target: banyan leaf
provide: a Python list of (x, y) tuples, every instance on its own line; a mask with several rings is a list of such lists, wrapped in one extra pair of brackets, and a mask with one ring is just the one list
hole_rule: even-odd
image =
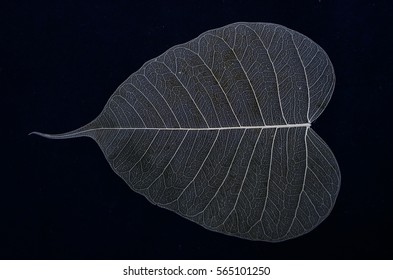
[(264, 23), (234, 23), (221, 28), (208, 31), (188, 42), (171, 48), (161, 55), (147, 62), (117, 88), (98, 117), (87, 125), (67, 133), (55, 135), (34, 133), (52, 139), (61, 139), (87, 136), (96, 141), (113, 170), (135, 191), (143, 195), (152, 203), (172, 211), (210, 230), (246, 239), (276, 242), (294, 238), (312, 230), (328, 216), (334, 206), (340, 185), (340, 173), (338, 165), (331, 150), (311, 128), (311, 123), (317, 119), (327, 105), (333, 92), (335, 81), (333, 66), (323, 49), (304, 35), (279, 25)]

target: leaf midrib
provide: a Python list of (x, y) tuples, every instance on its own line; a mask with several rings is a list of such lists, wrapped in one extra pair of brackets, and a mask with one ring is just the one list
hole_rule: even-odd
[(110, 127), (112, 128), (106, 127), (96, 128), (85, 130), (79, 132), (86, 132), (98, 130), (168, 130), (172, 131), (176, 130), (183, 131), (194, 131), (217, 130), (224, 130), (247, 129), (263, 129), (282, 128), (305, 127), (310, 127), (312, 123), (302, 123), (301, 124), (297, 124), (275, 125), (253, 126), (247, 126), (225, 127), (204, 127), (198, 128), (176, 127), (172, 128), (168, 127), (139, 127), (135, 128), (119, 127)]

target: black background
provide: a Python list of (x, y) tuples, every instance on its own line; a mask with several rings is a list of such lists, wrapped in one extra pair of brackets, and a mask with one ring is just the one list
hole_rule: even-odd
[[(1, 132), (0, 259), (274, 259), (392, 259), (392, 206), (393, 170), (391, 142), (392, 118), (392, 23), (393, 11), (391, 1), (328, 0), (288, 1), (58, 1), (2, 1), (0, 5), (0, 38), (1, 56), (0, 67), (2, 128)], [(54, 133), (69, 131), (87, 123), (97, 116), (116, 87), (146, 61), (162, 53), (170, 47), (194, 38), (204, 31), (238, 21), (269, 22), (278, 23), (305, 34), (325, 49), (334, 64), (337, 82), (332, 101), (312, 127), (328, 144), (337, 158), (342, 174), (341, 190), (332, 214), (311, 233), (289, 241), (274, 244), (242, 240), (209, 231), (173, 213), (152, 205), (143, 197), (131, 191), (127, 185), (113, 173), (98, 147), (92, 140), (85, 138), (56, 142), (27, 134), (33, 130)]]

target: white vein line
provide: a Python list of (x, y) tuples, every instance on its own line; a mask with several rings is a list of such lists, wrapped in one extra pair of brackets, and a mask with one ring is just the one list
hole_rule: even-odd
[[(195, 55), (200, 59), (203, 64), (210, 72), (216, 80), (217, 83), (220, 87), (226, 98), (226, 95), (217, 79), (216, 78), (212, 71), (199, 54), (190, 49), (183, 47), (178, 47), (173, 50), (174, 51), (175, 51), (179, 49), (186, 51), (188, 51)], [(203, 84), (204, 83), (201, 83), (198, 76), (195, 76), (198, 81), (205, 91), (206, 94), (209, 98), (211, 102), (213, 108), (218, 121), (220, 124), (220, 121), (218, 117), (214, 102), (212, 100), (208, 91)], [(229, 100), (227, 99), (228, 104), (231, 106)], [(237, 118), (236, 116), (232, 109), (233, 115), (234, 113), (236, 120)], [(240, 125), (239, 121), (238, 124)], [(199, 42), (198, 45), (199, 47)]]
[(200, 81), (198, 75), (196, 78), (204, 90), (206, 94), (210, 100), (211, 104), (213, 109), (218, 122), (221, 127), (222, 125), (220, 121), (220, 119), (217, 113), (217, 111), (215, 107), (215, 105), (208, 91), (205, 87), (203, 83)]
[[(294, 222), (297, 218), (297, 214), (299, 209), (301, 199), (304, 192), (306, 179), (307, 175), (308, 165), (308, 154), (307, 137), (308, 127), (305, 132), (304, 143), (305, 141), (305, 165), (304, 178), (303, 180), (301, 192), (300, 191), (298, 202), (295, 211), (294, 216), (290, 225), (288, 228), (288, 230), (284, 236), (287, 236), (291, 230)], [(300, 220), (299, 221), (300, 223)]]
[[(158, 159), (160, 158), (163, 151), (168, 142), (171, 138), (173, 132), (172, 130), (169, 134), (169, 135), (165, 141), (165, 142), (162, 146), (161, 144), (161, 148), (156, 154), (158, 155), (154, 158), (154, 162), (150, 165), (153, 167), (154, 167)], [(151, 171), (151, 169), (147, 171), (149, 172), (148, 176), (144, 176), (138, 180), (135, 184), (139, 184), (139, 182), (143, 179), (149, 178), (150, 176), (154, 171)], [(126, 172), (128, 172), (128, 179), (131, 183), (131, 178), (130, 180), (131, 174), (131, 170), (130, 170)], [(142, 188), (145, 189), (147, 188)], [(145, 173), (147, 173), (146, 171)]]
[(107, 151), (108, 149), (112, 144), (117, 137), (120, 132), (119, 129), (116, 134), (112, 139), (110, 143), (108, 143), (108, 144), (105, 148), (105, 150), (103, 151), (105, 155), (107, 155)]
[(286, 150), (286, 162), (287, 166), (286, 171), (286, 180), (288, 180), (289, 164), (289, 150), (288, 152), (289, 148), (288, 143), (289, 143), (288, 139), (289, 133), (289, 129), (287, 129), (286, 134), (286, 146), (285, 144)]
[[(229, 100), (227, 95), (221, 85), (221, 84), (214, 73), (213, 74), (212, 68), (210, 68), (200, 55), (201, 54), (197, 53), (194, 52), (200, 59), (204, 64), (210, 72), (219, 86), (224, 95), (226, 100), (227, 100), (229, 106), (239, 126), (241, 125), (239, 120), (236, 114), (233, 109), (231, 102)], [(198, 47), (199, 49), (200, 41), (203, 38), (201, 37), (198, 42)], [(214, 65), (214, 54), (213, 56), (213, 60), (212, 65)], [(193, 52), (192, 50), (189, 51)]]
[(320, 216), (318, 211), (317, 211), (316, 207), (309, 196), (305, 190), (304, 192), (305, 196), (307, 197), (310, 203), (313, 207), (315, 212), (318, 216), (318, 221), (319, 221), (321, 216)]
[[(113, 161), (115, 161), (117, 158), (123, 151), (127, 145), (128, 145), (131, 140), (134, 133), (133, 131), (133, 134), (129, 138), (126, 143), (125, 146), (124, 144), (121, 150)], [(138, 146), (140, 141), (143, 137), (144, 133), (141, 133), (141, 134), (138, 139), (134, 146), (136, 147)], [(128, 158), (129, 157), (125, 158), (115, 166), (113, 167), (117, 168), (125, 162)]]
[(268, 25), (269, 24), (264, 24), (262, 29), (259, 34), (257, 35), (261, 34), (262, 35), (264, 35), (265, 30)]
[(276, 31), (278, 27), (276, 25), (274, 29), (275, 30), (273, 30), (271, 39), (267, 48), (268, 49), (270, 49), (271, 44), (273, 40), (274, 36), (276, 33)]
[[(319, 148), (313, 141), (310, 137), (308, 138), (310, 142), (316, 149), (324, 159), (327, 163), (334, 171), (336, 173), (336, 177), (339, 178), (338, 174), (335, 168), (331, 165), (330, 161), (326, 159), (326, 158)], [(319, 139), (317, 137), (313, 135), (318, 141)], [(324, 168), (322, 168), (320, 169), (324, 170)], [(310, 132), (313, 133), (313, 132), (314, 131)]]
[(292, 77), (290, 76), (288, 76), (286, 77), (279, 82), (278, 85), (280, 86), (281, 85), (289, 79)]
[[(107, 146), (105, 150), (105, 155), (108, 148), (109, 147), (110, 147), (119, 134), (119, 133), (123, 131), (120, 130), (117, 130), (117, 134), (116, 135), (112, 140), (108, 146)], [(132, 130), (132, 135), (131, 133), (130, 138), (134, 135), (135, 131), (136, 130)], [(113, 159), (112, 160), (113, 164), (115, 159), (116, 159), (118, 155)]]
[(235, 213), (236, 217), (237, 231), (238, 232), (240, 232), (240, 228), (239, 217), (239, 215), (237, 211)]
[(247, 199), (248, 205), (251, 209), (251, 203), (248, 197), (246, 195), (245, 197), (246, 201)]
[(109, 107), (110, 112), (114, 115), (115, 119), (118, 124), (119, 127), (121, 127), (121, 124), (118, 118), (117, 117), (117, 116), (111, 107), (109, 103), (108, 109)]
[(247, 167), (241, 184), (240, 187), (236, 200), (232, 209), (225, 220), (222, 223), (223, 225), (235, 209), (238, 203), (239, 198), (242, 191), (242, 190), (245, 180), (247, 177), (250, 165), (251, 162), (255, 152), (256, 147), (258, 143), (263, 129), (261, 129), (255, 142)]
[[(284, 114), (281, 99), (279, 87), (279, 83), (275, 66), (272, 60), (268, 49), (270, 46), (271, 42), (269, 44), (268, 48), (265, 45), (260, 36), (251, 28), (247, 26), (249, 29), (253, 31), (258, 38), (262, 45), (266, 51), (267, 55), (272, 66), (275, 77), (275, 81), (279, 104), (282, 116), (285, 123), (286, 124), (288, 124)], [(276, 28), (275, 27), (272, 37), (272, 41), (276, 30)]]
[(324, 184), (319, 180), (319, 178), (311, 168), (309, 168), (310, 172), (313, 173), (318, 182), (321, 184), (322, 188), (326, 191), (329, 196), (330, 200), (331, 205), (332, 203), (332, 198), (330, 193), (326, 188)]
[[(331, 95), (332, 89), (334, 86), (334, 82), (332, 82), (330, 87), (328, 91), (328, 94), (326, 94), (321, 104), (324, 104), (324, 105), (328, 103), (327, 101), (325, 104), (325, 101), (328, 97), (329, 98), (328, 102), (330, 100), (332, 93)], [(324, 111), (322, 110), (315, 110), (315, 111), (311, 117), (310, 119), (313, 119), (314, 117), (318, 112), (319, 115), (318, 116)]]
[[(120, 130), (118, 130), (115, 137), (114, 137), (110, 143), (105, 149), (105, 154), (107, 154), (107, 151), (108, 149), (112, 144), (117, 137), (120, 132)], [(115, 113), (113, 111), (110, 106), (110, 102), (108, 106), (110, 112), (115, 116), (115, 118), (119, 125), (120, 127), (120, 124)]]
[(199, 131), (197, 131), (195, 136), (193, 136), (194, 139), (191, 147), (190, 152), (189, 151), (186, 159), (184, 162), (185, 162), (185, 163), (183, 167), (186, 168), (188, 163), (190, 160), (191, 155), (193, 150), (194, 150), (195, 144), (197, 141), (199, 137)]
[(157, 135), (159, 134), (159, 131), (157, 131), (154, 137), (147, 148), (146, 149), (145, 151), (140, 158), (127, 172), (128, 172), (132, 171), (135, 166), (139, 163), (148, 151), (155, 140)]
[[(244, 49), (243, 54), (242, 52), (241, 57), (240, 59), (243, 60), (246, 53), (247, 53), (247, 49), (251, 46), (246, 46)], [(237, 36), (238, 33), (236, 31), (234, 41), (234, 46), (231, 48), (234, 48)], [(249, 69), (251, 69), (253, 65), (256, 61), (256, 59), (253, 63), (253, 64), (250, 65)], [(236, 28), (237, 30), (238, 25)]]
[(218, 36), (212, 35), (218, 38), (231, 50), (239, 64), (249, 84), (258, 108), (263, 124), (265, 125), (266, 123), (263, 116), (262, 112), (256, 93), (250, 80), (246, 71), (245, 70), (241, 61), (238, 57), (233, 48), (231, 48), (227, 42), (222, 38)]
[[(110, 124), (110, 122), (106, 113), (106, 111), (104, 111), (102, 115), (105, 119), (108, 125)], [(103, 124), (102, 122), (101, 125)]]
[[(315, 165), (316, 166), (322, 171), (325, 171), (325, 169), (311, 157), (310, 158), (310, 163), (312, 161)], [(329, 175), (325, 172), (324, 173), (325, 175)]]
[(171, 158), (167, 164), (164, 168), (160, 175), (157, 176), (157, 177), (146, 189), (150, 188), (164, 173), (172, 161), (173, 159), (177, 154), (179, 150), (187, 136), (188, 132), (189, 131), (187, 131), (184, 136), (181, 142), (178, 146), (176, 150)]
[[(279, 58), (283, 51), (283, 48), (280, 48), (280, 50), (277, 54), (274, 60), (273, 62), (272, 60), (272, 63), (276, 63), (276, 62)], [(284, 69), (282, 69), (279, 73), (282, 71), (284, 71)]]
[[(253, 61), (249, 68), (250, 69), (252, 69), (254, 66), (258, 61), (256, 60), (254, 60), (254, 63)], [(255, 77), (253, 76), (257, 75), (261, 73), (258, 72), (254, 73), (255, 74), (251, 77)], [(243, 61), (243, 58), (242, 59)]]
[[(105, 110), (102, 115), (106, 122), (105, 126), (106, 124), (107, 126), (110, 122), (108, 121), (108, 117), (106, 116), (107, 114)], [(102, 149), (102, 150), (105, 156), (106, 154), (106, 153), (108, 146), (106, 146), (104, 151), (104, 149)], [(101, 121), (99, 121), (102, 126), (105, 124), (100, 120)], [(73, 133), (73, 135), (77, 135), (79, 133)], [(104, 135), (104, 133), (100, 134), (103, 135)], [(116, 136), (117, 138), (117, 133)], [(104, 136), (100, 137), (101, 138)], [(112, 140), (113, 142), (113, 139)]]
[[(216, 111), (215, 105), (208, 91), (205, 87), (203, 83), (200, 81), (198, 76), (195, 76), (199, 83), (203, 88), (211, 103), (212, 107), (214, 110), (217, 120), (221, 127), (221, 123), (219, 118), (217, 114), (217, 109)], [(213, 72), (212, 71), (203, 60), (199, 55), (199, 54), (195, 52), (190, 49), (183, 47), (179, 47), (177, 48), (176, 48), (172, 51), (175, 51), (179, 49), (186, 51), (188, 51), (197, 56), (206, 67), (206, 69), (207, 67), (213, 76), (214, 76)], [(221, 86), (217, 80), (216, 80), (220, 87), (222, 91), (224, 90), (221, 87)], [(227, 98), (227, 100), (229, 104), (229, 100)], [(224, 92), (223, 91), (225, 97), (226, 96)], [(238, 124), (240, 125), (239, 121)], [(233, 113), (234, 115), (234, 112)], [(236, 115), (235, 116), (236, 118)]]
[(325, 76), (324, 74), (327, 69), (329, 66), (328, 60), (327, 62), (326, 60), (326, 64), (323, 70), (316, 81), (311, 85), (310, 84), (310, 89), (313, 88), (315, 84), (319, 82), (322, 77)]
[[(101, 143), (102, 138), (104, 134), (105, 133), (97, 133), (97, 137), (96, 141), (97, 143)], [(96, 119), (101, 126), (102, 126), (102, 122), (100, 118), (96, 118)], [(105, 156), (105, 153), (104, 154)]]
[[(129, 103), (124, 97), (119, 94), (120, 95), (116, 95), (118, 96), (124, 100), (125, 100), (125, 101), (134, 111), (142, 122), (146, 129), (147, 126), (143, 119), (139, 114), (138, 112), (134, 107), (134, 106)], [(126, 93), (129, 94), (130, 94), (130, 92), (126, 90)]]
[(146, 66), (144, 69), (144, 76), (150, 85), (155, 89), (165, 102), (168, 107), (170, 110), (176, 121), (179, 126), (180, 127), (181, 127), (180, 123), (177, 118), (171, 107), (168, 103), (166, 99), (166, 98), (163, 97), (161, 93), (154, 84), (150, 81), (146, 75)]
[(133, 84), (131, 83), (126, 83), (134, 87), (143, 97), (143, 98), (147, 100), (154, 109), (161, 120), (165, 127), (167, 127), (166, 124), (161, 115), (157, 109), (151, 102), (142, 92), (142, 91)]
[(129, 126), (129, 127), (133, 127), (132, 126), (122, 107), (113, 99), (115, 98), (112, 98), (112, 102), (116, 104), (120, 109), (123, 114), (125, 119), (126, 119)]
[[(270, 184), (272, 167), (273, 159), (274, 148), (275, 140), (277, 132), (277, 129), (275, 129), (274, 136), (273, 135), (272, 145), (270, 153), (270, 159), (268, 176), (266, 194), (263, 209), (262, 209), (260, 218), (255, 224), (263, 220), (263, 216), (265, 213), (267, 203), (268, 199), (269, 193)], [(264, 227), (262, 222), (262, 228), (264, 232), (265, 236), (267, 236)]]
[[(314, 55), (307, 64), (307, 65), (304, 66), (307, 68), (309, 66), (316, 56), (320, 53), (322, 53), (320, 49), (318, 47)], [(299, 45), (299, 47), (302, 45), (305, 40), (305, 38), (303, 38)]]
[[(325, 204), (325, 199), (324, 194), (325, 194), (324, 192), (320, 192), (317, 188), (317, 190), (314, 190), (312, 187), (305, 190), (305, 194), (306, 192), (309, 197), (309, 193), (310, 194), (317, 198), (318, 201), (322, 201), (322, 202), (318, 204), (318, 205), (327, 207), (327, 204)], [(310, 171), (312, 170), (309, 168), (310, 174), (310, 178), (314, 178), (312, 175), (315, 173)]]
[(241, 144), (246, 131), (245, 129), (237, 146), (236, 150), (232, 159), (225, 177), (213, 196), (202, 210), (196, 214), (188, 217), (194, 217), (204, 212), (214, 199), (215, 198), (222, 187), (228, 176), (232, 167), (240, 146)]
[(294, 46), (296, 50), (300, 61), (303, 68), (306, 82), (307, 90), (308, 100), (307, 115), (307, 119), (309, 123), (310, 121), (309, 113), (310, 109), (310, 103), (311, 101), (310, 90), (308, 78), (304, 64), (299, 52), (298, 48), (294, 42), (293, 33), (291, 33), (291, 38)]
[(269, 126), (251, 126), (229, 127), (222, 127), (200, 128), (173, 128), (151, 127), (123, 128), (115, 128), (111, 127), (105, 128), (96, 128), (84, 130), (73, 132), (63, 135), (39, 134), (45, 137), (55, 139), (61, 139), (65, 137), (69, 138), (70, 137), (76, 137), (80, 134), (102, 130), (151, 130), (174, 131), (201, 131), (232, 130), (255, 129), (259, 129), (263, 128), (267, 129), (280, 128), (308, 127), (312, 125), (309, 123), (303, 123), (301, 124), (275, 125)]
[[(271, 205), (272, 205), (276, 208), (277, 212), (280, 212), (279, 208), (274, 201), (275, 200), (270, 200)], [(273, 185), (281, 191), (282, 191), (282, 190), (278, 184), (274, 182), (272, 182), (272, 186)]]
[[(183, 190), (176, 199), (166, 204), (169, 204), (180, 198), (185, 191), (191, 184), (191, 183), (195, 181), (196, 177), (198, 176), (204, 165), (206, 161), (214, 147), (220, 133), (220, 131), (218, 131), (215, 139), (211, 146), (211, 147), (208, 152), (199, 168), (195, 175), (192, 179)], [(196, 194), (195, 196), (197, 196)], [(166, 205), (165, 203), (164, 205)]]
[(300, 219), (296, 218), (296, 219), (302, 227), (305, 231), (306, 229), (303, 223)]
[[(188, 94), (193, 103), (198, 111), (202, 117), (208, 128), (209, 127), (210, 127), (205, 117), (200, 110), (192, 96), (189, 91), (177, 75), (163, 62), (158, 62), (157, 60), (157, 63), (160, 63), (164, 65), (174, 76), (179, 82), (186, 91)], [(176, 58), (176, 55), (175, 56)]]

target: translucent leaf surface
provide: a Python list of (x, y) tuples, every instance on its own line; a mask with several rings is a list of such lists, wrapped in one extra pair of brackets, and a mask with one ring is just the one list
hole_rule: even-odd
[(69, 133), (54, 135), (35, 133), (45, 137), (60, 139), (86, 136), (96, 140), (113, 170), (135, 191), (143, 195), (152, 203), (170, 210), (213, 231), (248, 239), (276, 242), (294, 238), (312, 230), (328, 216), (334, 205), (340, 187), (340, 174), (338, 165), (331, 150), (311, 128), (311, 124), (323, 111), (330, 99), (334, 88), (335, 78), (332, 65), (327, 55), (319, 46), (304, 35), (279, 25), (263, 23), (236, 23), (217, 29), (208, 31), (187, 43), (175, 46), (156, 58), (149, 61), (122, 83), (109, 99), (101, 114), (89, 124)]

